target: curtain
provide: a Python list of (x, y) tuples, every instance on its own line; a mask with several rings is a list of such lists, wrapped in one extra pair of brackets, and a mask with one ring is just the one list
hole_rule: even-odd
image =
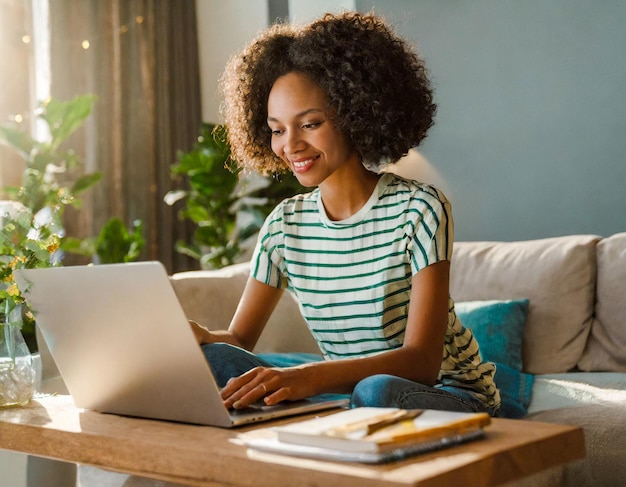
[(51, 96), (65, 101), (82, 94), (95, 94), (98, 98), (94, 111), (83, 127), (71, 140), (72, 147), (84, 156), (85, 170), (103, 172), (103, 179), (83, 197), (83, 208), (66, 213), (67, 234), (78, 237), (95, 236), (110, 217), (119, 216), (129, 227), (134, 220), (141, 219), (146, 243), (140, 260), (160, 260), (171, 273), (196, 268), (198, 264), (175, 251), (175, 243), (177, 239), (187, 240), (191, 232), (190, 225), (176, 218), (177, 207), (168, 207), (163, 201), (164, 194), (180, 185), (170, 177), (170, 167), (176, 160), (177, 150), (188, 151), (197, 138), (201, 115), (198, 49), (194, 0), (51, 0), (50, 4)]
[[(31, 121), (30, 116), (32, 103), (29, 86), (33, 59), (31, 29), (30, 0), (0, 0), (0, 120), (2, 124), (13, 123), (18, 123), (26, 132), (30, 131)], [(24, 168), (23, 163), (19, 155), (7, 147), (0, 144), (0, 187), (20, 185), (22, 172)], [(7, 197), (0, 189), (0, 199)]]

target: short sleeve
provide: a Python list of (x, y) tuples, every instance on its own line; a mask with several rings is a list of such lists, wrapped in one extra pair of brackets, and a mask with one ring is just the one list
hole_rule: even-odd
[(278, 288), (287, 288), (287, 281), (284, 269), (283, 243), (282, 216), (282, 208), (279, 204), (267, 217), (260, 231), (250, 264), (250, 275), (254, 278), (263, 283)]
[(432, 186), (422, 186), (422, 190), (413, 193), (410, 201), (411, 215), (414, 215), (413, 228), (414, 229), (408, 249), (410, 257), (412, 274), (416, 274), (420, 270), (443, 260), (450, 260), (452, 256), (454, 233), (451, 205), (443, 193)]

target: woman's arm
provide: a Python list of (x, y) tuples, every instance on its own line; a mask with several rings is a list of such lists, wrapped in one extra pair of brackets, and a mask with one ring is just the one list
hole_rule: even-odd
[(221, 393), (227, 407), (243, 408), (265, 397), (265, 404), (272, 405), (284, 400), (294, 400), (328, 392), (350, 392), (361, 379), (378, 374), (388, 374), (402, 377), (428, 385), (433, 385), (439, 375), (442, 360), (444, 338), (448, 320), (449, 274), (450, 265), (448, 261), (441, 261), (420, 271), (413, 277), (409, 312), (404, 343), (400, 348), (369, 357), (321, 362), (283, 369), (257, 368), (230, 380)]
[(252, 351), (261, 333), (279, 300), (282, 294), (283, 290), (262, 283), (254, 278), (250, 277), (247, 282), (241, 298), (228, 330), (210, 331), (195, 322), (191, 322), (192, 328), (199, 344), (219, 342), (225, 342)]

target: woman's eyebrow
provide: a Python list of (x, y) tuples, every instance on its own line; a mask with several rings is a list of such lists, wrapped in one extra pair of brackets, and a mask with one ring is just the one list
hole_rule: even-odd
[[(321, 109), (317, 108), (310, 108), (312, 109), (308, 109), (296, 114), (294, 118), (300, 118), (307, 115), (314, 113), (325, 113), (325, 111)], [(273, 117), (269, 116), (267, 118), (268, 123), (269, 122), (279, 122), (279, 120)]]

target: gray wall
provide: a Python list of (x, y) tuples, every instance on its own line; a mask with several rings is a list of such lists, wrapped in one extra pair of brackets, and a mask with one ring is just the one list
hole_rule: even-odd
[(416, 43), (426, 59), (434, 84), (439, 107), (436, 124), (420, 151), (438, 170), (445, 180), (455, 217), (457, 240), (519, 240), (579, 233), (592, 233), (606, 236), (626, 229), (626, 2), (617, 0), (396, 0), (356, 1), (358, 10), (368, 10), (372, 7), (395, 25), (399, 33)]

